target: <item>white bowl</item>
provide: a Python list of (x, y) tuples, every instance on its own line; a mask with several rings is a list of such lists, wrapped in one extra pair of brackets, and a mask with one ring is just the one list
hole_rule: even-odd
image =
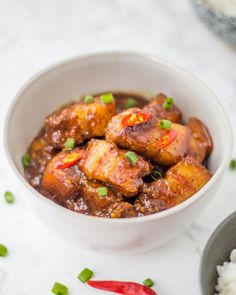
[[(197, 218), (212, 198), (220, 183), (225, 169), (230, 159), (232, 143), (231, 129), (227, 118), (215, 95), (202, 82), (175, 66), (158, 58), (144, 54), (115, 52), (116, 53), (106, 53), (77, 57), (52, 66), (33, 77), (20, 91), (16, 96), (8, 112), (5, 124), (5, 150), (14, 178), (19, 185), (19, 189), (34, 211), (46, 226), (65, 240), (70, 241), (79, 247), (101, 251), (133, 253), (148, 251), (166, 243), (177, 236)], [(186, 118), (190, 116), (195, 116), (202, 120), (209, 127), (214, 143), (214, 149), (210, 157), (209, 166), (214, 175), (210, 181), (197, 193), (189, 199), (177, 206), (162, 212), (148, 216), (128, 219), (109, 219), (87, 216), (73, 212), (54, 203), (43, 196), (31, 187), (24, 178), (21, 162), (21, 157), (42, 126), (45, 117), (70, 99), (88, 93), (102, 92), (106, 90), (135, 92), (152, 95), (162, 92), (174, 98)]]

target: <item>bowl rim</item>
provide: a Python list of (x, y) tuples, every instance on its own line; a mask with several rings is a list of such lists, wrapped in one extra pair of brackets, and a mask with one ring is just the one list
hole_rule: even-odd
[[(230, 160), (232, 149), (232, 129), (228, 118), (222, 106), (214, 92), (203, 82), (198, 78), (192, 74), (171, 62), (157, 56), (143, 52), (137, 51), (104, 51), (97, 53), (93, 53), (78, 55), (52, 64), (35, 73), (32, 77), (28, 79), (18, 91), (11, 102), (5, 117), (4, 128), (3, 142), (5, 154), (9, 165), (14, 175), (23, 186), (45, 204), (54, 208), (59, 212), (69, 215), (72, 217), (82, 219), (87, 222), (118, 224), (124, 224), (149, 222), (155, 220), (161, 219), (181, 211), (196, 202), (216, 183), (223, 173)], [(225, 132), (225, 137), (228, 143), (225, 154), (218, 168), (210, 180), (195, 194), (188, 199), (178, 205), (160, 212), (145, 216), (126, 218), (105, 218), (87, 215), (73, 211), (60, 205), (45, 197), (30, 185), (16, 167), (12, 160), (8, 146), (9, 140), (9, 136), (8, 132), (12, 113), (22, 97), (22, 95), (32, 83), (36, 83), (44, 74), (64, 66), (70, 63), (96, 58), (119, 57), (134, 57), (161, 65), (169, 68), (190, 80), (203, 86), (211, 93), (215, 102), (215, 106), (221, 114), (222, 125), (224, 126)]]
[[(235, 219), (236, 215), (236, 211), (233, 212), (221, 221), (213, 231), (207, 241), (205, 246), (204, 247), (203, 252), (201, 256), (200, 265), (200, 283), (202, 291), (203, 293), (203, 285), (202, 281), (203, 275), (203, 271), (204, 261), (208, 255), (211, 248), (213, 244), (213, 242), (218, 235), (232, 219)], [(217, 266), (216, 264), (215, 268)]]

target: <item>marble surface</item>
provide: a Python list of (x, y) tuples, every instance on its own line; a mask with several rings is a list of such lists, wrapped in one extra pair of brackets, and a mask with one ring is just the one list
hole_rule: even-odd
[(212, 202), (195, 223), (179, 238), (165, 246), (145, 255), (125, 257), (108, 256), (79, 250), (51, 234), (29, 211), (8, 176), (2, 144), (2, 132), (5, 113), (14, 95), (24, 82), (34, 73), (53, 62), (75, 55), (106, 50), (137, 50), (155, 54), (170, 60), (192, 72), (206, 82), (216, 93), (224, 105), (233, 125), (236, 125), (236, 71), (236, 52), (222, 43), (203, 26), (194, 14), (187, 0), (170, 1), (162, 0), (66, 0), (36, 1), (24, 0), (20, 1), (0, 0), (0, 123), (1, 129), (0, 162), (0, 196), (7, 188), (15, 192), (16, 202), (12, 205), (8, 205), (0, 197), (0, 241), (8, 246), (10, 252), (9, 257), (0, 260), (0, 295), (36, 295), (49, 294), (54, 281), (62, 282), (69, 286), (71, 294), (104, 294), (88, 288), (75, 279), (79, 271), (86, 266), (92, 268), (96, 273), (96, 279), (119, 279), (141, 281), (148, 276), (157, 280), (156, 288), (160, 295), (199, 295), (199, 262), (205, 244), (213, 229), (230, 213), (236, 209), (236, 191), (235, 173), (227, 171), (224, 181)]

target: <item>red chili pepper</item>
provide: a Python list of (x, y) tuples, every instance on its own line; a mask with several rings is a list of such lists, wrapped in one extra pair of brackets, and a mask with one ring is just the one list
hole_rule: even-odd
[(67, 155), (62, 159), (55, 163), (55, 168), (60, 169), (65, 169), (70, 167), (77, 163), (83, 156), (85, 152), (84, 150), (76, 150), (78, 151), (74, 151)]
[(130, 295), (157, 295), (157, 293), (153, 290), (152, 289), (141, 284), (136, 283), (132, 282), (112, 281), (98, 281), (90, 280), (86, 283), (88, 283), (88, 285), (94, 288), (121, 294)]
[(160, 139), (157, 145), (157, 147), (158, 149), (162, 149), (166, 147), (167, 146), (172, 143), (177, 136), (177, 132), (176, 131), (172, 129), (173, 130), (171, 130), (165, 135)]
[(128, 126), (133, 126), (137, 125), (142, 124), (148, 121), (150, 117), (150, 113), (149, 112), (139, 111), (141, 112), (133, 113), (129, 114), (124, 117), (121, 122), (123, 126), (127, 127)]

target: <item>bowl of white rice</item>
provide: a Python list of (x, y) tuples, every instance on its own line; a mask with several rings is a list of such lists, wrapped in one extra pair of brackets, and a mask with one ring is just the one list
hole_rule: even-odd
[(232, 46), (236, 46), (236, 0), (191, 0), (191, 1), (196, 12), (199, 17), (208, 28), (225, 42)]
[(236, 295), (236, 212), (234, 212), (219, 225), (213, 233), (210, 238), (204, 250), (201, 262), (200, 276), (202, 292), (203, 295)]

